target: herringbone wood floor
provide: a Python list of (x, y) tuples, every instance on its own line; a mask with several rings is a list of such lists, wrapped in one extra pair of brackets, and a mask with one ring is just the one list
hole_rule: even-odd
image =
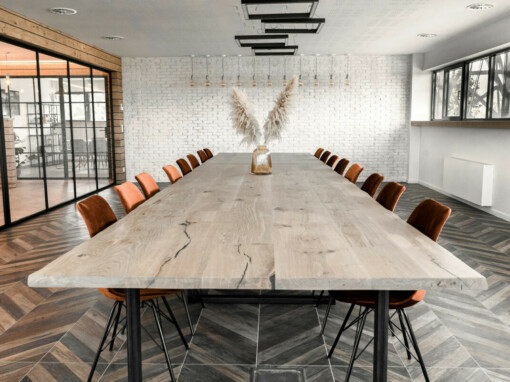
[[(0, 381), (81, 381), (86, 379), (111, 303), (94, 290), (62, 289), (31, 289), (25, 284), (28, 275), (89, 237), (86, 229), (73, 204), (0, 233)], [(489, 290), (481, 292), (436, 291), (427, 293), (426, 300), (409, 311), (432, 381), (510, 381), (510, 223), (504, 221), (418, 185), (409, 185), (397, 208), (397, 212), (404, 220), (421, 200), (432, 197), (450, 206), (454, 211), (439, 240), (441, 244), (487, 277), (490, 284)], [(190, 349), (187, 353), (174, 330), (170, 325), (165, 327), (169, 352), (180, 381), (249, 381), (251, 367), (297, 367), (305, 370), (308, 381), (343, 381), (355, 330), (347, 331), (330, 361), (326, 355), (347, 309), (343, 304), (334, 305), (324, 337), (319, 336), (319, 321), (324, 315), (324, 307), (288, 305), (209, 305), (202, 311), (198, 304), (191, 304), (191, 315), (197, 330)], [(149, 337), (156, 335), (154, 322), (149, 311), (142, 316), (144, 379), (164, 382), (169, 379), (163, 355)], [(125, 339), (122, 335), (112, 351), (103, 352), (94, 380), (113, 381), (126, 380), (126, 362)], [(389, 375), (392, 381), (423, 381), (418, 363), (406, 359), (404, 349), (395, 338), (390, 338)], [(351, 381), (371, 381), (372, 350), (370, 346), (357, 362)], [(177, 299), (170, 302), (187, 337), (191, 334), (185, 323), (183, 307)], [(102, 193), (112, 206), (119, 218), (124, 215), (113, 189)], [(369, 317), (361, 346), (370, 339), (373, 317)]]

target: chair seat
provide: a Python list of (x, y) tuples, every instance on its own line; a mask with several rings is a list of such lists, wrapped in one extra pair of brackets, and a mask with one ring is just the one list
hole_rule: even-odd
[[(343, 291), (329, 291), (329, 293), (335, 300), (346, 303), (360, 305), (366, 307), (371, 307), (375, 306), (377, 295), (377, 291), (353, 290), (347, 290)], [(424, 298), (426, 291), (424, 290), (420, 290), (416, 291), (390, 291), (389, 302), (389, 309), (402, 309), (410, 307), (418, 303)]]
[[(181, 293), (181, 290), (154, 289), (140, 289), (140, 301), (145, 301), (162, 297), (175, 294)], [(99, 292), (108, 298), (118, 301), (126, 301), (126, 293), (125, 289), (103, 288), (98, 288)]]

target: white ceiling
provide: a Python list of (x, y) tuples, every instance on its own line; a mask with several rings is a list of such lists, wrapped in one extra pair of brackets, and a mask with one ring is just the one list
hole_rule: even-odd
[[(234, 35), (260, 33), (260, 22), (244, 20), (239, 0), (0, 0), (1, 5), (118, 55), (132, 57), (201, 55), (205, 54), (218, 55), (251, 54), (250, 48), (239, 48), (234, 40)], [(469, 11), (466, 6), (478, 0), (320, 0), (315, 17), (326, 17), (326, 23), (319, 35), (294, 34), (288, 43), (300, 45), (298, 53), (309, 54), (347, 53), (356, 54), (408, 54), (428, 51), (437, 47), (443, 42), (460, 36), (467, 32), (510, 15), (510, 0), (483, 0), (495, 4), (494, 9), (483, 11)], [(78, 14), (73, 16), (61, 16), (50, 14), (47, 10), (52, 7), (69, 7), (78, 10)], [(108, 41), (101, 39), (101, 35), (121, 35), (126, 38), (122, 41)], [(420, 33), (436, 33), (439, 37), (428, 39), (416, 37)]]

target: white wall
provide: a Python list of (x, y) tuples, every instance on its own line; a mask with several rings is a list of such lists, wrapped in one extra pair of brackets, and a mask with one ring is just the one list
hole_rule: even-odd
[[(335, 87), (327, 86), (331, 64), (330, 57), (319, 57), (319, 88), (312, 85), (315, 68), (315, 57), (303, 57), (303, 76), (306, 85), (299, 90), (291, 120), (281, 142), (270, 143), (269, 148), (276, 152), (313, 152), (320, 146), (363, 165), (365, 169), (362, 175), (366, 176), (377, 171), (390, 180), (402, 181), (407, 179), (408, 166), (411, 63), (411, 56), (355, 56), (350, 58), (350, 86), (345, 86), (344, 80), (347, 69), (346, 57), (335, 57), (333, 67)], [(123, 58), (123, 79), (127, 177), (131, 181), (138, 172), (147, 171), (159, 181), (168, 181), (160, 167), (167, 164), (175, 164), (175, 160), (204, 147), (209, 147), (215, 152), (229, 152), (252, 151), (253, 147), (239, 146), (241, 138), (234, 133), (229, 115), (229, 86), (235, 83), (237, 75), (237, 57), (227, 57), (225, 61), (225, 76), (228, 86), (224, 88), (219, 87), (221, 75), (221, 58), (212, 56), (210, 66), (211, 87), (204, 87), (205, 58), (195, 58), (195, 87), (189, 87), (190, 57), (172, 58)], [(243, 57), (241, 61), (241, 79), (261, 123), (271, 108), (274, 100), (282, 89), (283, 58), (272, 58), (271, 72), (274, 85), (267, 88), (268, 57), (259, 57), (256, 61), (256, 78), (259, 86), (251, 88), (252, 57)], [(299, 57), (288, 57), (287, 62), (287, 75), (299, 74)]]
[(453, 155), (494, 165), (494, 179), (493, 206), (482, 208), (488, 212), (510, 221), (510, 129), (439, 127), (425, 127), (420, 128), (420, 163), (419, 182), (427, 186), (443, 192), (443, 160), (445, 156)]

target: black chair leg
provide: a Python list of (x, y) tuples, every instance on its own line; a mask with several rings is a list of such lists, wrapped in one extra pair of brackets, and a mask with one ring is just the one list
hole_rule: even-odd
[(354, 363), (357, 357), (357, 353), (359, 345), (363, 331), (367, 315), (368, 315), (368, 308), (364, 308), (366, 309), (363, 311), (361, 319), (358, 321), (357, 326), (355, 340), (348, 369), (347, 369), (345, 382), (348, 382), (350, 378), (352, 371)]
[(405, 328), (404, 321), (402, 316), (402, 312), (399, 310), (397, 310), (397, 312), (402, 330), (402, 331), (404, 342), (406, 349), (408, 360), (411, 360), (411, 354), (409, 345), (407, 337), (406, 326)]
[(319, 295), (318, 299), (317, 300), (316, 307), (319, 307), (319, 304), (322, 297), (324, 293), (324, 291), (323, 289)]
[(401, 310), (401, 311), (407, 325), (413, 346), (419, 361), (424, 377), (426, 382), (430, 382), (426, 369), (425, 364), (420, 351), (411, 323), (404, 309)]
[(161, 323), (159, 314), (153, 302), (149, 305), (152, 307), (153, 313), (158, 329), (159, 334), (162, 344), (163, 350), (170, 375), (171, 379), (172, 382), (176, 381), (172, 366), (170, 359), (168, 355), (168, 349), (167, 349), (163, 331)]
[(172, 310), (171, 309), (169, 304), (165, 297), (161, 297), (169, 314), (171, 319), (173, 322), (184, 345), (186, 349), (190, 349), (186, 339), (185, 338), (175, 317)]
[(189, 326), (190, 328), (191, 335), (194, 336), (194, 331), (193, 326), (188, 308), (186, 296), (183, 290), (181, 293), (181, 295), (185, 309)]
[(320, 335), (323, 335), (327, 321), (330, 311), (332, 303), (334, 299), (330, 294), (328, 304), (325, 314), (321, 330)]
[(109, 351), (113, 351), (113, 349), (117, 333), (117, 330), (120, 318), (121, 311), (123, 306), (123, 302), (119, 302), (120, 306), (117, 312), (117, 313), (114, 324), (113, 329)]
[(353, 304), (352, 303), (345, 318), (332, 346), (329, 353), (328, 354), (328, 358), (332, 358), (331, 357), (337, 345), (341, 335), (343, 331), (344, 331), (347, 324), (349, 318), (353, 310), (355, 305)]
[[(119, 302), (115, 302), (110, 312), (108, 320), (100, 343), (93, 362), (87, 381), (90, 382), (92, 381), (97, 364), (105, 342), (111, 329), (111, 327), (115, 313), (120, 304)], [(120, 307), (119, 310), (120, 312)]]

